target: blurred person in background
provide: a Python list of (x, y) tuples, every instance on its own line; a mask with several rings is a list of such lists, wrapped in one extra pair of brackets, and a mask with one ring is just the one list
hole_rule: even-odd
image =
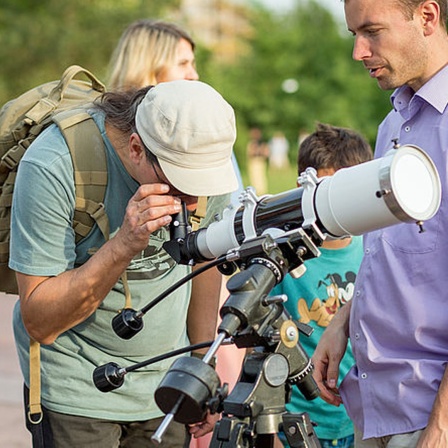
[(285, 136), (283, 132), (277, 130), (269, 141), (269, 169), (275, 169), (280, 170), (285, 169), (289, 167), (289, 161), (288, 157), (289, 151), (289, 143)]
[(198, 80), (199, 78), (196, 68), (195, 55), (195, 44), (189, 34), (174, 23), (147, 19), (141, 19), (130, 24), (123, 33), (111, 57), (109, 69), (108, 89), (115, 90), (137, 88), (180, 79), (191, 80)]
[(249, 138), (247, 145), (247, 157), (249, 181), (250, 185), (254, 188), (257, 195), (260, 196), (266, 194), (268, 191), (267, 170), (267, 166), (269, 158), (269, 148), (268, 144), (263, 137), (263, 131), (258, 127), (254, 127), (250, 129)]

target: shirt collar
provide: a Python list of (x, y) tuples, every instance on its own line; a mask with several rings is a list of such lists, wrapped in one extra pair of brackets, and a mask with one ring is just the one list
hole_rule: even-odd
[(443, 113), (448, 103), (448, 65), (447, 65), (437, 73), (416, 92), (414, 93), (410, 87), (406, 85), (395, 90), (391, 97), (392, 104), (395, 110), (399, 112), (408, 107), (415, 98), (420, 98), (432, 106), (441, 114)]

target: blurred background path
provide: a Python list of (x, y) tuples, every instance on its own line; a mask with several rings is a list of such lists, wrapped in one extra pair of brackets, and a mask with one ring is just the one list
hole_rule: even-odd
[(22, 378), (14, 343), (12, 327), (12, 311), (17, 298), (16, 296), (0, 293), (0, 447), (9, 448), (27, 448), (31, 447), (31, 439), (28, 432), (25, 427), (22, 402)]

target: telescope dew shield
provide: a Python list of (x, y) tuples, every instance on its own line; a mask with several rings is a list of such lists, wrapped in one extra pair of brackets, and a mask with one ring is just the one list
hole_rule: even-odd
[(333, 176), (322, 179), (316, 189), (314, 203), (319, 220), (327, 232), (336, 237), (361, 234), (403, 222), (423, 222), (434, 216), (440, 206), (441, 196), (441, 183), (434, 163), (422, 149), (413, 145), (406, 145), (388, 152), (384, 157), (348, 168), (339, 169)]

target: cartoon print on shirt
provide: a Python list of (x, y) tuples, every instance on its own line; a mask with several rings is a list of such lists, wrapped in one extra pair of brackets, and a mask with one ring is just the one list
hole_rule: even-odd
[(324, 279), (319, 281), (318, 288), (325, 287), (327, 298), (323, 300), (319, 298), (315, 298), (312, 302), (309, 308), (307, 302), (304, 298), (299, 298), (297, 306), (300, 317), (299, 321), (303, 323), (308, 323), (314, 320), (320, 327), (327, 327), (333, 317), (339, 308), (352, 299), (354, 291), (354, 286), (356, 274), (349, 270), (345, 275), (345, 280), (344, 282), (339, 274), (328, 274)]

